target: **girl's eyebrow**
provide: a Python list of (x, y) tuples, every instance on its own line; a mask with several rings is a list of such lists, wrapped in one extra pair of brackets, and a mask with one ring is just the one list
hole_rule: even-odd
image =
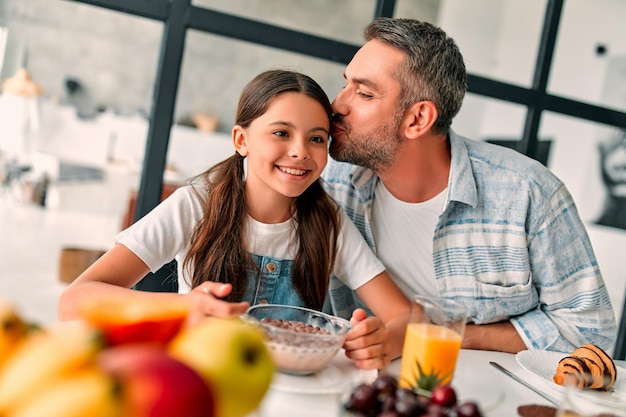
[(328, 135), (329, 134), (329, 130), (323, 127), (317, 127), (310, 129), (310, 131), (308, 132), (312, 133), (316, 131), (321, 131)]
[[(293, 123), (285, 121), (279, 120), (269, 123), (269, 126), (277, 125), (282, 126), (286, 126), (291, 128), (295, 128), (295, 124), (294, 126)], [(329, 129), (326, 128), (321, 126), (320, 126), (309, 129), (309, 133), (320, 131), (324, 132), (325, 134), (329, 134)]]
[(291, 123), (286, 121), (278, 120), (277, 121), (273, 121), (269, 123), (270, 127), (272, 125), (285, 125), (289, 127), (293, 127), (295, 126)]

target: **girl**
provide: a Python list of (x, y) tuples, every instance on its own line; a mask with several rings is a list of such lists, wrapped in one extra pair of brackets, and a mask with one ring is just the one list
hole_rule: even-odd
[[(316, 82), (303, 74), (281, 70), (272, 70), (260, 74), (245, 87), (240, 97), (232, 138), (236, 153), (199, 176), (190, 185), (180, 188), (147, 215), (116, 237), (116, 245), (75, 280), (62, 294), (59, 305), (59, 318), (75, 319), (81, 301), (96, 294), (122, 296), (130, 303), (139, 298), (150, 297), (156, 302), (165, 302), (168, 297), (188, 297), (193, 307), (193, 314), (226, 316), (243, 313), (249, 305), (260, 303), (289, 304), (321, 310), (328, 291), (330, 273), (354, 289), (376, 316), (367, 318), (363, 310), (355, 310), (352, 317), (353, 328), (343, 344), (347, 355), (364, 369), (382, 368), (401, 354), (409, 303), (392, 281), (351, 222), (324, 191), (319, 178), (326, 164), (332, 109), (328, 98)], [(132, 287), (150, 271), (155, 271), (174, 258), (182, 262), (182, 276), (179, 280), (179, 294), (132, 291)]]

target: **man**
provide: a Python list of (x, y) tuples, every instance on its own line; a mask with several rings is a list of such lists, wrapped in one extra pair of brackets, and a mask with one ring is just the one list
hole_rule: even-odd
[[(470, 319), (463, 342), (463, 348), (516, 352), (528, 348), (547, 349), (568, 352), (585, 343), (593, 343), (605, 349), (612, 349), (616, 335), (615, 317), (590, 243), (571, 196), (561, 181), (540, 164), (514, 151), (461, 137), (450, 129), (453, 117), (459, 112), (466, 89), (466, 72), (462, 57), (454, 41), (439, 28), (416, 20), (379, 18), (365, 29), (366, 42), (345, 69), (345, 86), (332, 103), (336, 116), (329, 153), (336, 160), (350, 163), (330, 162), (324, 174), (328, 190), (349, 215), (407, 296), (417, 293), (458, 299), (468, 307)], [(333, 280), (331, 298), (335, 311), (351, 311), (352, 295)]]

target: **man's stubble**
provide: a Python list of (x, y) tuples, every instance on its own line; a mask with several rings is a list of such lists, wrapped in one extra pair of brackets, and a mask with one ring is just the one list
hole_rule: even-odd
[(374, 131), (366, 133), (354, 133), (351, 125), (346, 124), (341, 117), (336, 119), (335, 122), (344, 129), (344, 134), (340, 141), (332, 138), (329, 148), (329, 152), (332, 158), (338, 161), (345, 162), (361, 166), (377, 171), (381, 171), (392, 165), (396, 159), (399, 149), (401, 141), (399, 134), (399, 129), (402, 118), (402, 114), (396, 113), (391, 117), (391, 123), (384, 123), (377, 127)]

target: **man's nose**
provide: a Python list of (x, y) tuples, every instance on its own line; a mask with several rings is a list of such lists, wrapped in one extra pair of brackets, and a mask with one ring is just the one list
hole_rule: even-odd
[(347, 110), (347, 102), (345, 94), (345, 89), (342, 89), (337, 95), (336, 97), (331, 104), (332, 106), (333, 112), (336, 114), (346, 114)]

